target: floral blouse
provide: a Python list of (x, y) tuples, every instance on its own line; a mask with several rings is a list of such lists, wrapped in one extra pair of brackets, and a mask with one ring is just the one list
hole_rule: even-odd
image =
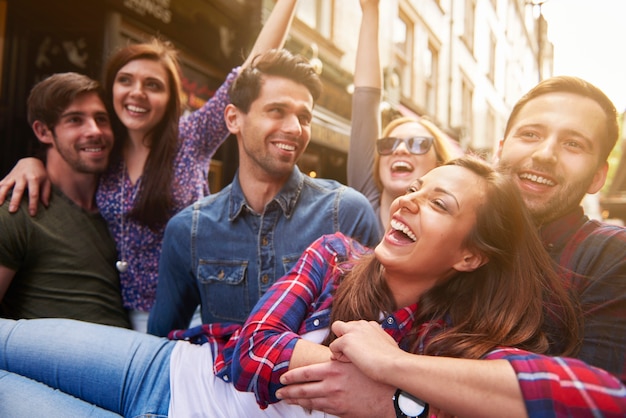
[[(138, 191), (141, 186), (141, 177), (136, 183), (132, 184), (122, 162), (111, 166), (101, 178), (96, 198), (99, 209), (107, 224), (116, 243), (119, 257), (128, 263), (128, 269), (120, 274), (121, 289), (124, 305), (129, 310), (149, 311), (155, 301), (158, 273), (158, 267), (165, 227), (154, 231), (132, 219), (128, 215), (132, 209)], [(238, 72), (238, 68), (234, 68), (216, 92), (201, 108), (181, 118), (179, 124), (179, 141), (177, 153), (173, 162), (174, 168), (172, 191), (174, 200), (174, 211), (173, 215), (202, 197), (209, 194), (208, 173), (211, 158), (229, 134), (223, 118), (225, 108), (229, 102), (228, 91)]]

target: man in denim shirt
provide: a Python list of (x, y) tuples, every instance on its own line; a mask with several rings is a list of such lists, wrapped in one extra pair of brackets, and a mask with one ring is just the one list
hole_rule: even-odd
[(150, 314), (148, 333), (165, 336), (172, 330), (188, 327), (195, 310), (200, 304), (203, 323), (222, 322), (243, 323), (258, 300), (276, 279), (286, 274), (309, 244), (322, 235), (340, 231), (371, 247), (378, 243), (377, 220), (367, 199), (358, 192), (335, 181), (309, 178), (301, 173), (295, 164), (310, 140), (313, 103), (321, 94), (321, 81), (310, 65), (300, 57), (295, 57), (285, 50), (273, 50), (258, 57), (253, 64), (238, 75), (230, 90), (231, 104), (226, 108), (225, 119), (231, 133), (237, 136), (239, 155), (239, 168), (232, 183), (218, 193), (202, 199), (173, 217), (167, 225), (160, 262), (156, 302)]

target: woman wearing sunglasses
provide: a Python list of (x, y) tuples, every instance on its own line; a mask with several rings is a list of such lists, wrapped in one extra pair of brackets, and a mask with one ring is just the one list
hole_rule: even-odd
[(380, 130), (380, 114), (379, 110), (381, 99), (382, 75), (379, 53), (378, 34), (379, 19), (378, 0), (361, 0), (361, 6), (363, 13), (358, 42), (354, 79), (355, 90), (353, 95), (351, 136), (348, 156), (347, 179), (348, 184), (365, 195), (379, 217), (379, 230), (382, 235), (384, 221), (389, 219), (389, 208), (393, 200), (404, 193), (412, 181), (456, 155), (445, 136), (433, 123), (427, 120), (404, 117), (392, 121), (384, 130), (380, 139), (376, 139)]

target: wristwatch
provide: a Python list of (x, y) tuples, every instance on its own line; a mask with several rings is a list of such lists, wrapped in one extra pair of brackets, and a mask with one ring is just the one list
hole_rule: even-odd
[(424, 418), (428, 417), (429, 409), (429, 404), (414, 396), (400, 389), (397, 389), (393, 397), (394, 407), (397, 418)]

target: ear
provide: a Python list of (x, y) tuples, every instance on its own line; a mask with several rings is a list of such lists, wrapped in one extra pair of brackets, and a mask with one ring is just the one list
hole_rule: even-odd
[(488, 258), (482, 254), (478, 252), (473, 252), (467, 251), (463, 256), (461, 260), (452, 266), (454, 269), (461, 272), (467, 272), (474, 271), (488, 262)]
[(591, 183), (586, 193), (592, 194), (596, 193), (602, 188), (605, 183), (607, 175), (608, 169), (608, 162), (605, 161), (596, 171), (593, 178)]
[(225, 109), (224, 113), (224, 117), (227, 127), (232, 134), (239, 134), (241, 129), (240, 124), (241, 112), (237, 107), (231, 104), (228, 104)]
[(39, 141), (45, 144), (53, 144), (53, 137), (52, 132), (42, 121), (37, 120), (33, 122), (32, 128)]
[(495, 165), (497, 165), (498, 164), (501, 157), (502, 149), (503, 149), (504, 139), (501, 139), (498, 144), (498, 147), (495, 153), (494, 154), (492, 163)]

